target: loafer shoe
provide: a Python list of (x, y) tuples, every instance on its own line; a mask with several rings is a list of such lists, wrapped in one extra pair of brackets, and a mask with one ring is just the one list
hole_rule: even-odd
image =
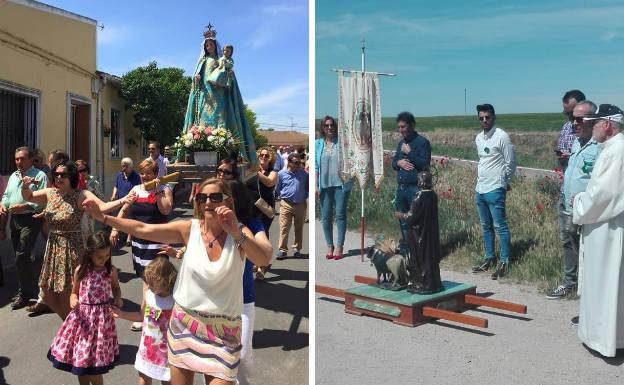
[(472, 271), (472, 273), (478, 273), (487, 271), (491, 268), (495, 266), (495, 259), (485, 259), (485, 261), (478, 265), (473, 266)]
[(500, 263), (498, 267), (495, 272), (491, 275), (491, 279), (494, 280), (496, 280), (503, 277), (507, 274), (508, 268), (508, 263), (504, 262), (506, 263)]

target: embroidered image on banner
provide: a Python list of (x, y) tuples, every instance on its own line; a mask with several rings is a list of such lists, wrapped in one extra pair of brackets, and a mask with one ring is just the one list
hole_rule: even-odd
[(379, 83), (378, 74), (372, 73), (354, 72), (346, 76), (345, 71), (338, 71), (339, 104), (338, 119), (338, 134), (341, 147), (341, 177), (346, 180), (357, 178), (362, 189), (371, 176), (377, 188), (383, 177), (383, 151)]

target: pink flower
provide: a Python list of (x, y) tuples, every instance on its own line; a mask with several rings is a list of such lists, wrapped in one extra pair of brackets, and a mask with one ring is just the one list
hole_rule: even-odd
[(195, 134), (199, 132), (199, 130), (197, 126), (193, 125), (190, 130), (193, 134)]
[(193, 133), (193, 138), (194, 140), (198, 140), (200, 139), (200, 135), (199, 132), (195, 132), (197, 133)]
[(206, 126), (204, 130), (204, 132), (207, 136), (211, 136), (212, 134), (212, 127), (208, 126)]

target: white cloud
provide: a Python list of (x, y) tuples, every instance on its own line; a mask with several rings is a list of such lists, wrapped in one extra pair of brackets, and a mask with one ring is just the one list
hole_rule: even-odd
[(255, 111), (260, 110), (266, 107), (273, 107), (286, 104), (294, 97), (308, 94), (308, 82), (304, 81), (280, 87), (269, 91), (261, 95), (247, 101), (250, 108)]
[(624, 17), (624, 6), (617, 5), (605, 7), (595, 7), (589, 6), (539, 10), (521, 10), (515, 7), (502, 9), (485, 15), (469, 16), (460, 13), (449, 16), (429, 18), (391, 17), (386, 13), (377, 13), (365, 15), (344, 14), (338, 15), (331, 19), (326, 19), (316, 24), (316, 39), (343, 37), (360, 37), (372, 32), (380, 39), (385, 39), (389, 36), (406, 36), (413, 40), (446, 47), (466, 46), (477, 46), (543, 39), (554, 41), (569, 39), (572, 20), (581, 20), (589, 33), (597, 33), (591, 26), (598, 25), (604, 34), (597, 34), (602, 40), (607, 41), (622, 36), (617, 31), (621, 26), (621, 21)]
[(123, 26), (118, 26), (106, 24), (101, 24), (104, 25), (104, 29), (97, 28), (97, 43), (105, 45), (112, 45), (120, 42), (127, 39), (131, 36), (131, 32), (130, 28)]
[(316, 23), (316, 39), (321, 39), (339, 36), (359, 36), (361, 37), (374, 29), (373, 27), (376, 16), (368, 17), (370, 16), (362, 17), (351, 14), (344, 14), (339, 16), (337, 20), (333, 20), (323, 21)]
[(275, 4), (269, 5), (261, 9), (263, 13), (267, 13), (274, 16), (279, 15), (291, 13), (307, 12), (308, 10), (307, 6), (303, 4), (299, 5), (295, 5), (284, 3), (286, 4)]
[(604, 41), (610, 41), (612, 40), (620, 35), (618, 32), (614, 31), (608, 31), (603, 34), (602, 33), (601, 39)]

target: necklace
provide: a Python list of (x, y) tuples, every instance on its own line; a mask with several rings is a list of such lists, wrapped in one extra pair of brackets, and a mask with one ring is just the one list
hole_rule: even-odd
[(209, 241), (207, 241), (207, 238), (206, 233), (204, 229), (202, 229), (202, 237), (203, 237), (205, 242), (207, 242), (208, 246), (209, 248), (213, 248), (214, 242), (218, 240), (224, 233), (223, 229), (216, 237)]

